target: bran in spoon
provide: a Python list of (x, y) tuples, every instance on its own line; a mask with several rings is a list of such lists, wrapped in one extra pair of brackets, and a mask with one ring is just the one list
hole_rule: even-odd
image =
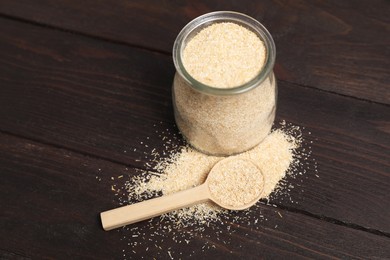
[(211, 196), (219, 203), (229, 207), (233, 207), (235, 208), (250, 204), (260, 196), (263, 186), (263, 176), (259, 169), (251, 162), (247, 160), (237, 159), (230, 159), (221, 161), (213, 167), (207, 180)]

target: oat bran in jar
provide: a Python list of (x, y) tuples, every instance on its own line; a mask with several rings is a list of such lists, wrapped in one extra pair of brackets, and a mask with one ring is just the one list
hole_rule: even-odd
[(275, 59), (275, 45), (271, 36), (264, 26), (251, 17), (235, 12), (221, 11), (205, 14), (195, 19), (186, 25), (178, 35), (173, 48), (173, 57), (176, 70), (172, 89), (175, 118), (178, 127), (185, 138), (193, 147), (207, 154), (225, 156), (244, 152), (258, 145), (270, 132), (275, 117), (277, 94), (277, 86), (273, 71)]

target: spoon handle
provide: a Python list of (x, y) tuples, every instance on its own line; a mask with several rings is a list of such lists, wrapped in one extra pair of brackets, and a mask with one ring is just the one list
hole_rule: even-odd
[(145, 220), (169, 212), (203, 202), (209, 200), (209, 192), (206, 183), (193, 188), (169, 195), (156, 198), (110, 210), (100, 213), (103, 229), (107, 231), (123, 226)]

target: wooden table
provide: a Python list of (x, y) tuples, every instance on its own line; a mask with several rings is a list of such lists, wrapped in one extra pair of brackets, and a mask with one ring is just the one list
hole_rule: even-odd
[[(301, 258), (390, 259), (390, 249), (390, 4), (385, 1), (157, 1), (95, 1), (1, 0), (0, 9), (0, 258), (5, 259), (141, 259), (180, 259), (297, 259)], [(141, 169), (147, 169), (145, 155), (150, 152), (141, 142), (162, 151), (165, 142), (155, 133), (167, 130), (176, 134), (171, 103), (171, 85), (175, 69), (170, 55), (173, 42), (180, 29), (193, 18), (213, 10), (232, 10), (248, 14), (263, 23), (273, 35), (277, 48), (275, 71), (279, 85), (277, 122), (282, 120), (304, 127), (305, 142), (311, 146), (312, 158), (317, 164), (318, 174), (312, 164), (304, 175), (286, 180), (295, 187), (286, 195), (274, 196), (268, 204), (260, 204), (258, 214), (265, 218), (255, 224), (232, 225), (230, 232), (216, 225), (194, 234), (190, 243), (173, 241), (167, 230), (162, 240), (143, 243), (144, 250), (135, 251), (129, 244), (133, 243), (132, 233), (127, 228), (109, 232), (102, 231), (98, 213), (117, 206), (127, 197), (123, 182), (131, 179)], [(112, 184), (122, 190), (118, 196), (111, 189)], [(191, 232), (185, 228), (174, 232)], [(207, 243), (211, 249), (201, 249)], [(216, 239), (216, 230), (222, 232)]]

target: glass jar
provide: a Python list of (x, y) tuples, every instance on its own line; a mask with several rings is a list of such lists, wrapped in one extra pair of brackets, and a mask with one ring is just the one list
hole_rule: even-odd
[[(251, 17), (236, 12), (220, 11), (206, 14), (195, 19), (186, 25), (178, 35), (173, 46), (173, 58), (176, 69), (172, 90), (174, 113), (177, 126), (188, 143), (201, 152), (212, 155), (226, 156), (243, 152), (249, 150), (259, 144), (269, 134), (275, 117), (277, 93), (277, 84), (273, 72), (273, 68), (275, 60), (275, 44), (270, 34), (264, 26)], [(206, 85), (193, 78), (183, 65), (183, 52), (187, 43), (199, 32), (213, 23), (229, 22), (237, 24), (253, 32), (263, 41), (265, 48), (265, 61), (263, 67), (255, 77), (242, 85), (230, 88), (218, 88)]]

